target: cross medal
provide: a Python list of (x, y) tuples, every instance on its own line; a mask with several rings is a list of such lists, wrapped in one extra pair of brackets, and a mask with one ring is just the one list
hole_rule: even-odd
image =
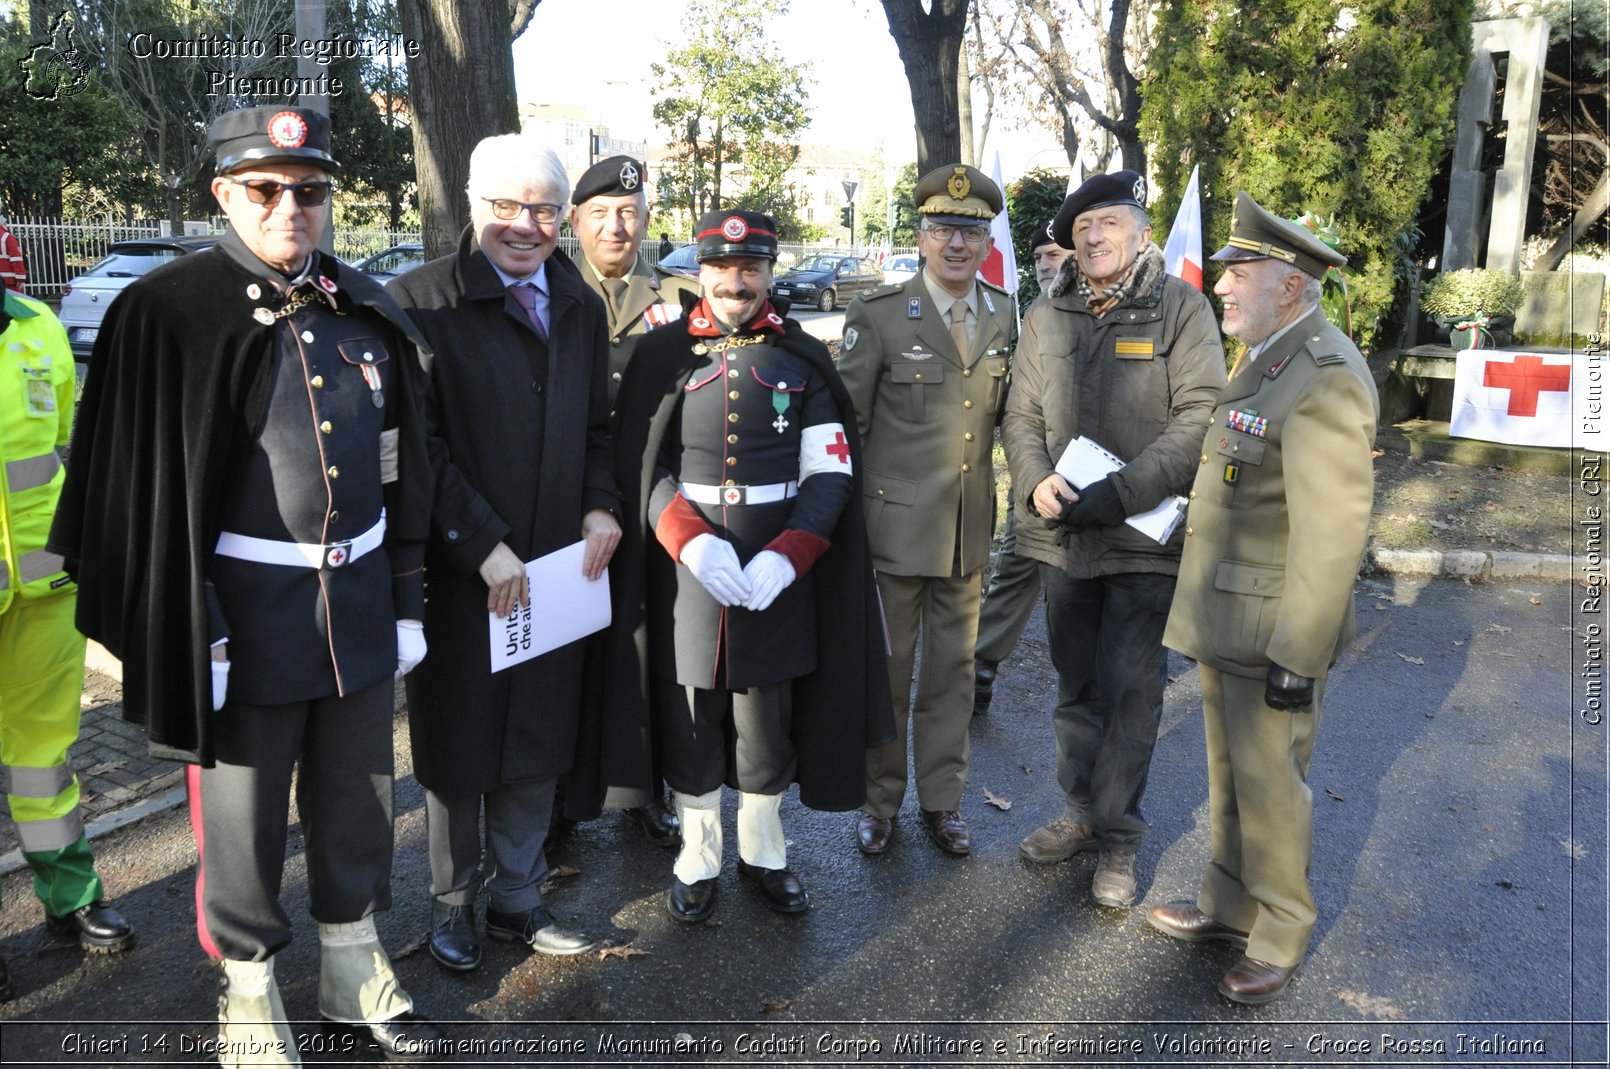
[[(771, 424), (779, 434), (783, 434), (789, 425), (786, 414), (789, 401), (787, 393), (780, 389), (775, 389), (773, 396), (773, 405), (778, 414), (776, 420)], [(784, 385), (779, 382), (779, 386)]]

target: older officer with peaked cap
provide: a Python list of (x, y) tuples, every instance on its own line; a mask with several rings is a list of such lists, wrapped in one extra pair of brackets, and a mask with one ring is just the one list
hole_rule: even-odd
[(79, 579), (79, 627), (124, 660), (127, 713), (146, 720), (152, 754), (189, 762), (187, 782), (198, 853), (198, 933), (205, 952), (220, 962), (219, 1055), (224, 1063), (299, 1065), (298, 1046), (274, 981), (275, 956), (291, 941), (291, 924), (279, 900), (293, 769), (306, 845), (310, 910), (320, 924), (319, 1008), (327, 1027), (401, 1057), (418, 1056), (442, 1034), (415, 1016), (374, 930), (373, 914), (390, 906), (393, 677), (407, 672), (425, 655), (421, 561), (433, 492), (418, 406), (417, 332), (375, 282), (315, 248), (329, 218), (332, 170), (329, 119), (309, 108), (251, 108), (221, 115), (208, 132), (218, 160), (212, 191), (232, 227), (213, 249), (179, 259), (132, 283), (110, 308), (92, 357), (52, 544)]
[(1321, 276), (1347, 261), (1296, 224), (1276, 218), (1243, 192), (1237, 195), (1228, 245), (1211, 258), (1227, 265), (1214, 291), (1223, 299), (1223, 329), (1249, 346), (1214, 410), (1191, 495), (1185, 550), (1164, 643), (1201, 664), (1212, 846), (1197, 901), (1154, 907), (1151, 925), (1186, 942), (1225, 941), (1245, 950), (1217, 987), (1229, 1000), (1256, 1005), (1279, 997), (1304, 957), (1318, 916), (1307, 879), (1312, 853), (1312, 800), (1306, 777), (1320, 718), (1327, 671), (1353, 637), (1353, 585), (1365, 546), (1372, 501), (1372, 449), (1379, 414), (1373, 380), (1356, 346), (1325, 318), (1319, 306)]
[[(987, 713), (992, 700), (998, 666), (1015, 648), (1039, 599), (1041, 588), (1038, 563), (1031, 558), (1016, 554), (1015, 510), (1008, 508), (999, 544), (992, 554), (991, 579), (986, 588), (980, 612), (975, 659), (974, 715)], [(1030, 248), (1041, 298), (1056, 278), (1061, 265), (1074, 251), (1057, 243), (1051, 232), (1050, 220), (1036, 228), (1031, 237)]]
[(783, 793), (797, 780), (803, 805), (846, 810), (863, 801), (866, 748), (889, 737), (885, 659), (862, 520), (859, 451), (852, 405), (825, 347), (768, 299), (777, 244), (773, 218), (758, 212), (714, 210), (697, 228), (702, 298), (682, 318), (642, 339), (622, 386), (618, 478), (626, 501), (623, 544), (613, 576), (619, 649), (610, 673), (623, 701), (650, 701), (684, 838), (666, 903), (673, 919), (701, 923), (714, 911), (722, 859), (721, 786), (738, 789), (738, 869), (774, 911), (797, 914), (810, 906), (804, 883), (789, 869), (780, 809)]
[[(875, 289), (849, 304), (839, 369), (854, 399), (865, 452), (864, 492), (871, 546), (892, 648), (889, 670), (896, 739), (868, 754), (867, 801), (857, 824), (858, 846), (867, 855), (887, 852), (907, 785), (907, 719), (912, 725), (916, 785), (923, 826), (940, 849), (957, 856), (971, 853), (971, 835), (959, 808), (968, 776), (974, 657), (982, 570), (989, 557), (995, 497), (991, 455), (996, 418), (1002, 403), (1015, 318), (1012, 297), (976, 276), (992, 245), (988, 224), (1003, 209), (1003, 194), (993, 181), (972, 167), (956, 164), (937, 168), (918, 181), (914, 196), (922, 221), (917, 237), (924, 269), (901, 285)], [(914, 705), (910, 697), (918, 635), (924, 652)]]

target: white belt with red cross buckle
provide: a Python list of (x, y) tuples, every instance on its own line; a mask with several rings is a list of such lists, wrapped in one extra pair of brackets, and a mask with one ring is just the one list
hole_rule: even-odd
[(715, 485), (686, 483), (681, 483), (681, 491), (688, 500), (701, 504), (731, 506), (769, 504), (793, 498), (798, 494), (798, 483), (791, 480), (782, 483), (742, 486)]
[(327, 570), (342, 568), (382, 545), (386, 527), (385, 514), (383, 509), (379, 521), (369, 529), (352, 539), (328, 544), (304, 543), (273, 540), (227, 532), (221, 533), (214, 552), (219, 555), (260, 563)]

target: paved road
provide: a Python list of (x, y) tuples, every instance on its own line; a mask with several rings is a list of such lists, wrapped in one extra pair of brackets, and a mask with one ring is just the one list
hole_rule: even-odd
[[(1283, 1000), (1257, 1011), (1225, 1004), (1212, 990), (1234, 951), (1186, 947), (1155, 934), (1137, 911), (1108, 911), (1089, 900), (1090, 858), (1044, 868), (1019, 861), (1017, 841), (1057, 810), (1048, 711), (1055, 690), (1039, 620), (1002, 672), (993, 713), (974, 722), (974, 770), (965, 806), (978, 844), (972, 859), (949, 859), (924, 840), (909, 798), (890, 855), (864, 860), (852, 844), (852, 817), (785, 807), (794, 864), (813, 891), (813, 910), (795, 918), (768, 913), (728, 867), (716, 922), (690, 930), (671, 921), (662, 907), (670, 859), (614, 814), (581, 828), (555, 859), (574, 873), (557, 878), (548, 900), (567, 919), (628, 948), (629, 955), (552, 961), (491, 943), (483, 970), (466, 978), (442, 973), (421, 947), (428, 916), (422, 797), (399, 734), (398, 846), (393, 909), (380, 923), (420, 1007), (448, 1023), (462, 1062), (511, 1065), (612, 1064), (1284, 1064), (1605, 1065), (1606, 1051), (1606, 731), (1577, 717), (1571, 683), (1585, 664), (1570, 612), (1579, 590), (1559, 583), (1479, 585), (1383, 578), (1359, 581), (1360, 640), (1334, 672), (1312, 772), (1318, 848), (1313, 875), (1322, 918), (1311, 955)], [(46, 937), (23, 872), (5, 877), (0, 942), (20, 997), (0, 1010), (6, 1062), (85, 1065), (196, 1063), (196, 1042), (212, 1036), (213, 978), (193, 939), (192, 845), (181, 809), (102, 838), (97, 851), (112, 888), (140, 928), (141, 945), (123, 958), (89, 960)], [(1176, 661), (1145, 808), (1154, 827), (1139, 864), (1146, 904), (1191, 896), (1208, 848), (1199, 696), (1194, 668)], [(305, 911), (305, 866), (295, 837), (284, 889), (297, 937), (278, 965), (290, 1014), (316, 1018), (316, 931)]]

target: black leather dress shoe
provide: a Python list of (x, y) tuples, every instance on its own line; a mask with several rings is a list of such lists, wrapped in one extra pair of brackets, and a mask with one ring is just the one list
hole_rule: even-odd
[(47, 916), (47, 927), (56, 937), (75, 938), (83, 949), (95, 953), (111, 954), (122, 952), (134, 944), (133, 929), (117, 910), (102, 900), (98, 900), (62, 917)]
[(714, 912), (717, 894), (717, 881), (714, 877), (687, 884), (675, 878), (667, 896), (667, 906), (672, 918), (691, 925), (705, 922)]
[(997, 665), (984, 660), (975, 660), (975, 686), (973, 715), (983, 715), (988, 712), (992, 699), (993, 685), (996, 679)]
[(388, 1062), (410, 1062), (452, 1060), (453, 1046), (440, 1028), (410, 1011), (387, 1020), (365, 1024), (354, 1024), (324, 1019), (321, 1029), (326, 1036), (342, 1040), (352, 1036), (359, 1048), (377, 1049)]
[(471, 971), (479, 967), (482, 961), (482, 948), (475, 924), (474, 905), (453, 906), (432, 902), (432, 930), (429, 942), (429, 952), (438, 964), (450, 970), (462, 972)]
[(524, 942), (534, 951), (551, 956), (570, 956), (582, 953), (597, 945), (597, 941), (581, 933), (562, 928), (546, 909), (539, 906), (527, 911), (506, 913), (488, 908), (486, 912), (486, 934), (499, 940)]
[(762, 892), (770, 909), (782, 913), (798, 913), (809, 909), (809, 896), (801, 881), (788, 869), (770, 869), (748, 864), (740, 859), (738, 866), (740, 875), (755, 882)]
[(887, 852), (891, 844), (894, 827), (893, 819), (879, 817), (866, 813), (860, 813), (857, 822), (857, 835), (858, 847), (863, 854), (875, 856)]
[(681, 842), (681, 830), (678, 818), (661, 799), (647, 805), (626, 810), (627, 816), (642, 829), (649, 841), (658, 846), (670, 848), (679, 846)]

